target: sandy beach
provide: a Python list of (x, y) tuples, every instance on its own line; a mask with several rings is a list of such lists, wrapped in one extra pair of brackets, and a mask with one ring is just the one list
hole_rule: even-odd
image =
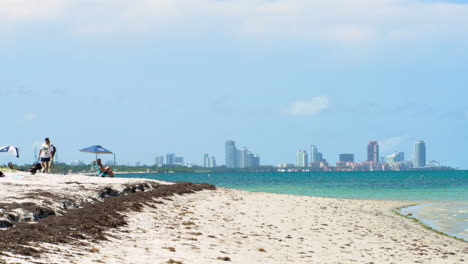
[[(7, 173), (7, 177), (0, 179), (0, 219), (4, 227), (0, 229), (0, 236), (7, 234), (12, 238), (20, 232), (13, 231), (41, 225), (55, 219), (59, 231), (63, 224), (59, 221), (79, 212), (85, 216), (87, 212), (92, 212), (89, 218), (83, 217), (82, 221), (93, 221), (97, 223), (105, 214), (115, 220), (111, 226), (103, 222), (100, 238), (93, 233), (72, 233), (61, 242), (57, 240), (33, 241), (21, 246), (34, 248), (33, 253), (23, 254), (10, 244), (1, 246), (0, 263), (234, 263), (464, 263), (468, 261), (468, 248), (467, 243), (426, 229), (412, 220), (396, 214), (395, 209), (407, 205), (403, 202), (341, 199), (250, 192), (220, 188), (212, 189), (208, 186), (178, 185), (144, 179), (115, 179), (91, 177), (76, 175), (44, 175), (28, 176), (17, 173)], [(49, 215), (31, 212), (37, 209), (34, 205), (41, 206)], [(73, 223), (81, 225), (79, 217), (74, 217)], [(57, 228), (51, 224), (50, 229)]]

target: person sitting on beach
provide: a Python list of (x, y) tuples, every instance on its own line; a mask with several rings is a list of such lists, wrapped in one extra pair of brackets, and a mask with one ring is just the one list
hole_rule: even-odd
[(98, 166), (101, 173), (99, 174), (104, 175), (109, 175), (110, 177), (114, 177), (114, 174), (110, 166), (104, 167), (102, 164), (102, 163), (101, 159), (97, 159), (96, 162)]

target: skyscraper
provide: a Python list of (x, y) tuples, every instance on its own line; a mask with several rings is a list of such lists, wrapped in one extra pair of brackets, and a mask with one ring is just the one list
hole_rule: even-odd
[(216, 160), (214, 156), (213, 155), (210, 159), (210, 167), (212, 168), (216, 167)]
[(339, 161), (342, 162), (354, 162), (354, 154), (339, 154)]
[(426, 166), (426, 151), (425, 142), (421, 140), (422, 141), (418, 141), (415, 143), (414, 152), (414, 156), (413, 167), (416, 168), (421, 168)]
[(386, 162), (390, 165), (392, 165), (398, 162), (403, 162), (404, 160), (404, 152), (394, 152), (386, 157)]
[(318, 152), (317, 155), (317, 162), (320, 162), (324, 160), (323, 155), (321, 152)]
[(303, 167), (308, 167), (308, 155), (306, 151), (304, 150), (298, 150), (296, 154), (296, 167), (305, 168)]
[(210, 157), (208, 153), (204, 153), (203, 160), (203, 167), (208, 168), (212, 168), (216, 167), (216, 160), (214, 156), (212, 156)]
[(255, 154), (254, 156), (253, 154), (251, 165), (251, 167), (259, 167), (260, 165), (260, 158), (259, 156)]
[(238, 166), (238, 153), (237, 149), (233, 140), (227, 140), (225, 144), (226, 158), (226, 166), (229, 168), (237, 168)]
[(206, 168), (212, 167), (210, 165), (210, 158), (208, 153), (206, 153), (204, 154), (203, 163), (205, 165), (202, 165)]
[(320, 159), (319, 158), (318, 153), (318, 149), (316, 145), (312, 145), (311, 148), (311, 162), (319, 162), (322, 160)]
[(181, 165), (185, 164), (184, 163), (184, 158), (182, 157), (175, 156), (174, 159), (174, 164)]
[(157, 155), (155, 158), (155, 165), (158, 166), (158, 167), (163, 165), (164, 163), (164, 159), (162, 155)]
[(379, 146), (377, 142), (378, 141), (369, 141), (367, 148), (367, 161), (377, 163), (379, 163)]
[(167, 154), (166, 155), (166, 164), (169, 165), (173, 165), (174, 163), (175, 153), (169, 153)]
[(250, 167), (250, 162), (251, 154), (246, 148), (242, 148), (238, 150), (238, 161), (239, 165), (238, 167), (242, 168), (246, 168)]

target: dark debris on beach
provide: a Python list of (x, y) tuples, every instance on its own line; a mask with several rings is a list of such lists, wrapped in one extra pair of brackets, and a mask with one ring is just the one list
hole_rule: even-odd
[[(126, 217), (124, 213), (128, 211), (140, 211), (146, 206), (156, 208), (155, 198), (171, 196), (175, 194), (188, 194), (203, 190), (213, 190), (217, 187), (207, 184), (197, 184), (185, 182), (180, 182), (172, 185), (152, 185), (153, 188), (147, 191), (139, 191), (138, 187), (132, 188), (129, 186), (134, 192), (128, 192), (124, 195), (116, 196), (111, 196), (104, 195), (103, 202), (89, 203), (83, 203), (80, 208), (66, 210), (63, 215), (58, 215), (52, 214), (34, 223), (19, 222), (14, 224), (14, 226), (0, 231), (0, 256), (7, 252), (26, 256), (39, 257), (41, 253), (47, 251), (40, 245), (43, 243), (62, 244), (60, 243), (75, 243), (78, 245), (88, 242), (92, 243), (101, 240), (106, 240), (106, 236), (105, 231), (122, 226), (127, 224)], [(110, 191), (108, 190), (103, 190), (104, 194)]]

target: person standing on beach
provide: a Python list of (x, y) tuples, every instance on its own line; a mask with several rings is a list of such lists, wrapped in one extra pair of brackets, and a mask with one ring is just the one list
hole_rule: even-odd
[(49, 145), (51, 146), (51, 153), (50, 168), (49, 170), (51, 171), (54, 167), (54, 161), (57, 149), (56, 148), (53, 144)]
[(45, 142), (42, 145), (39, 154), (39, 156), (43, 170), (43, 172), (51, 173), (50, 172), (50, 163), (53, 151), (53, 149), (50, 143), (50, 142), (49, 138), (45, 138)]

